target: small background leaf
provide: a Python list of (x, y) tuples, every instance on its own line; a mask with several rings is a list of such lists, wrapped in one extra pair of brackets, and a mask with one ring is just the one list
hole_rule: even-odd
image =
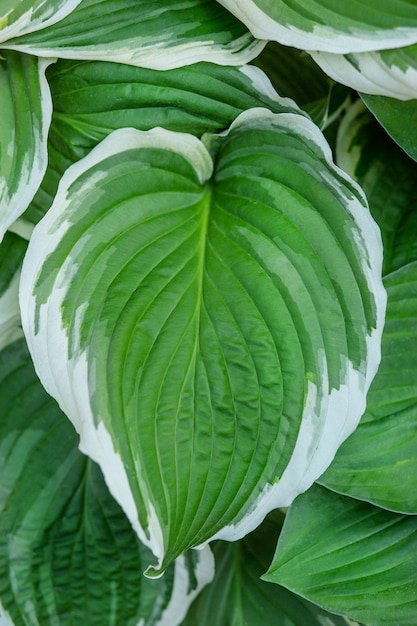
[(26, 210), (41, 182), (47, 166), (47, 136), (51, 119), (52, 105), (50, 93), (44, 74), (51, 60), (40, 60), (35, 57), (4, 50), (0, 58), (0, 105), (2, 120), (0, 127), (0, 241), (9, 226)]
[(205, 588), (192, 605), (182, 626), (240, 626), (355, 626), (352, 622), (342, 617), (333, 615), (314, 605), (280, 586), (264, 582), (260, 578), (269, 565), (283, 521), (283, 515), (277, 511), (269, 515), (259, 528), (244, 539), (236, 543), (214, 542), (213, 549), (216, 561), (216, 574), (213, 582)]
[(336, 494), (322, 487), (314, 486), (307, 492), (298, 497), (288, 512), (273, 561), (264, 579), (282, 585), (332, 612), (345, 614), (369, 626), (410, 626), (414, 624), (417, 611), (417, 587), (415, 583), (415, 574), (417, 566), (417, 517), (395, 514), (347, 497)]

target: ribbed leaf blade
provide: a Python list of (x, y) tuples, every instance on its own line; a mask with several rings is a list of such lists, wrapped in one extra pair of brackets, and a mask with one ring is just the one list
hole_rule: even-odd
[(344, 617), (333, 615), (293, 594), (283, 587), (267, 583), (260, 578), (270, 564), (271, 556), (275, 550), (277, 538), (282, 525), (279, 512), (270, 515), (258, 529), (239, 542), (228, 544), (220, 541), (212, 545), (216, 563), (216, 573), (213, 582), (205, 588), (191, 606), (186, 618), (181, 626), (223, 626), (238, 625), (263, 626), (358, 626)]
[(298, 497), (289, 510), (271, 567), (263, 579), (280, 584), (332, 612), (341, 613), (370, 626), (409, 626), (414, 623), (417, 607), (417, 587), (415, 583), (417, 560), (417, 518), (389, 512), (366, 503), (333, 493), (322, 487), (316, 486)]
[(321, 484), (340, 493), (364, 500), (385, 508), (402, 513), (417, 514), (417, 461), (415, 452), (417, 445), (417, 388), (415, 377), (417, 366), (417, 328), (416, 317), (417, 291), (417, 263), (415, 262), (387, 276), (384, 281), (388, 294), (387, 317), (383, 335), (381, 365), (368, 393), (367, 409), (356, 431), (340, 448), (333, 463), (320, 479)]
[(175, 131), (191, 133), (199, 137), (208, 132), (219, 132), (227, 128), (242, 111), (257, 106), (263, 106), (275, 112), (294, 111), (296, 104), (286, 98), (281, 98), (273, 89), (266, 75), (257, 68), (249, 66), (242, 67), (220, 66), (210, 63), (200, 63), (172, 70), (158, 71), (107, 62), (88, 62), (60, 60), (49, 69), (48, 77), (54, 104), (54, 111), (48, 141), (48, 168), (40, 187), (24, 217), (28, 222), (37, 223), (50, 207), (62, 175), (69, 166), (84, 156), (112, 131), (127, 126), (143, 130), (159, 126)]
[(113, 494), (121, 503), (143, 541), (151, 547), (162, 568), (185, 549), (218, 537), (236, 540), (254, 528), (271, 508), (287, 505), (327, 468), (339, 444), (355, 427), (365, 407), (365, 394), (377, 367), (385, 298), (380, 279), (381, 263), (379, 234), (359, 189), (331, 164), (329, 150), (316, 126), (299, 114), (274, 114), (257, 108), (241, 115), (227, 135), (205, 138), (216, 158), (214, 179), (210, 180), (213, 163), (204, 145), (192, 136), (158, 129), (145, 133), (131, 129), (116, 131), (64, 176), (53, 207), (34, 231), (25, 264), (21, 302), (27, 338), (42, 381), (80, 431), (82, 449), (100, 463)]
[(0, 600), (11, 621), (0, 612), (0, 623), (18, 626), (38, 626), (49, 623), (64, 626), (76, 623), (92, 626), (122, 624), (129, 626), (153, 626), (163, 623), (177, 625), (182, 619), (189, 604), (203, 584), (209, 580), (211, 572), (210, 554), (201, 553), (192, 558), (183, 558), (169, 569), (163, 580), (151, 581), (141, 575), (148, 551), (137, 539), (126, 518), (108, 491), (99, 468), (77, 450), (77, 436), (55, 402), (45, 391), (37, 378), (23, 338), (11, 344), (0, 352), (0, 389), (2, 400), (0, 411), (0, 467), (2, 479), (0, 498)]
[(318, 52), (311, 52), (312, 57), (331, 78), (354, 89), (368, 94), (387, 97), (402, 101), (413, 100), (417, 98), (417, 45), (415, 45), (392, 49), (359, 53), (345, 54)]
[(274, 40), (286, 45), (307, 50), (315, 50), (338, 53), (353, 52), (391, 48), (415, 43), (417, 39), (417, 7), (413, 0), (385, 0), (383, 4), (375, 0), (369, 0), (365, 3), (346, 2), (337, 4), (332, 0), (305, 0), (301, 3), (295, 0), (220, 0), (218, 1), (245, 23), (258, 38)]
[(8, 41), (6, 46), (42, 56), (57, 56), (61, 58), (114, 61), (154, 69), (169, 69), (201, 61), (211, 61), (226, 65), (236, 65), (248, 62), (258, 54), (265, 44), (261, 41), (257, 41), (240, 21), (212, 0), (185, 0), (180, 3), (174, 3), (170, 0), (160, 0), (157, 4), (143, 0), (82, 0), (76, 9), (65, 19), (41, 31)]
[(19, 2), (12, 2), (9, 0), (1, 0), (0, 5), (0, 42), (4, 42), (12, 38), (41, 29), (62, 19), (67, 15), (79, 4), (81, 0), (22, 0)]
[(0, 106), (2, 113), (2, 122), (0, 126), (0, 241), (9, 226), (26, 210), (41, 182), (47, 166), (47, 136), (51, 119), (52, 109), (51, 97), (45, 77), (45, 71), (51, 60), (41, 60), (11, 51), (3, 51), (0, 60)]

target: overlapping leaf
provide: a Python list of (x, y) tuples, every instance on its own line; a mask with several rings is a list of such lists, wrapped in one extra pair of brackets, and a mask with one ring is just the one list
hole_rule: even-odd
[(369, 202), (371, 212), (381, 229), (384, 252), (383, 273), (387, 274), (417, 259), (416, 239), (415, 235), (417, 228), (417, 203), (416, 187), (417, 165), (407, 157), (401, 149), (396, 146), (358, 99), (348, 111), (339, 127), (336, 151), (336, 158), (338, 165), (358, 182), (365, 192)]
[(393, 139), (414, 161), (417, 161), (417, 94), (416, 99), (404, 102), (387, 97), (373, 96), (366, 94), (361, 94), (361, 97), (369, 109)]
[(211, 61), (226, 65), (236, 65), (248, 62), (257, 55), (264, 46), (264, 42), (256, 40), (241, 22), (213, 0), (185, 0), (180, 3), (174, 3), (170, 0), (160, 0), (156, 3), (145, 0), (82, 0), (73, 12), (60, 22), (42, 30), (8, 41), (8, 47), (44, 56), (57, 56), (61, 58), (86, 59), (113, 61), (155, 69), (169, 69), (201, 61)]
[(8, 0), (0, 0), (0, 42), (4, 42), (12, 38), (41, 29), (62, 19), (67, 15), (79, 4), (81, 0), (22, 0), (15, 2)]
[(365, 395), (378, 364), (385, 296), (380, 280), (381, 262), (379, 234), (359, 189), (330, 162), (330, 151), (318, 129), (301, 114), (274, 114), (257, 108), (241, 115), (227, 135), (205, 137), (215, 164), (203, 144), (193, 136), (157, 129), (145, 133), (131, 129), (116, 131), (66, 173), (51, 210), (35, 229), (24, 265), (21, 300), (25, 331), (40, 378), (80, 432), (82, 449), (101, 465), (113, 495), (119, 500), (142, 540), (153, 549), (161, 569), (184, 550), (217, 537), (236, 540), (254, 528), (272, 508), (287, 505), (325, 470), (342, 440), (354, 429), (365, 407)]
[(343, 55), (319, 52), (312, 52), (311, 55), (324, 71), (335, 80), (352, 88), (365, 93), (393, 98), (401, 101), (405, 101), (417, 98), (417, 44), (402, 48)]
[(128, 626), (176, 625), (180, 622), (196, 592), (210, 578), (210, 574), (204, 579), (201, 569), (204, 562), (210, 570), (210, 554), (196, 554), (175, 564), (162, 581), (149, 581), (142, 576), (143, 563), (146, 559), (146, 550), (136, 537), (123, 513), (108, 492), (99, 468), (77, 450), (77, 438), (71, 426), (37, 379), (23, 339), (9, 345), (0, 352), (0, 469), (1, 473), (0, 512), (0, 602), (13, 621), (9, 622), (0, 609), (0, 623), (21, 626), (87, 624), (91, 626), (122, 624)]
[(15, 340), (23, 335), (20, 323), (20, 314), (18, 298), (18, 291), (20, 275), (20, 269), (27, 246), (27, 242), (16, 234), (7, 232), (0, 247), (0, 350)]
[(52, 112), (51, 97), (44, 73), (51, 60), (41, 60), (11, 51), (3, 51), (0, 60), (0, 106), (2, 118), (0, 129), (0, 241), (9, 226), (26, 210), (41, 182), (47, 166), (47, 138)]
[(413, 0), (386, 0), (382, 3), (377, 0), (369, 0), (365, 3), (352, 2), (336, 3), (332, 0), (305, 0), (301, 3), (297, 0), (220, 0), (218, 1), (246, 24), (257, 38), (277, 41), (286, 45), (307, 50), (316, 50), (339, 53), (346, 53), (398, 47), (417, 42), (417, 6)]
[(341, 447), (328, 471), (320, 479), (320, 483), (338, 492), (371, 502), (379, 506), (403, 513), (417, 514), (417, 387), (415, 373), (417, 369), (417, 263), (415, 262), (387, 276), (385, 282), (388, 294), (387, 316), (382, 345), (382, 362), (368, 395), (367, 409), (357, 430)]
[(338, 495), (322, 487), (315, 486), (299, 497), (289, 510), (271, 567), (263, 579), (280, 584), (331, 611), (344, 614), (369, 626), (409, 626), (414, 623), (417, 610), (417, 587), (415, 583), (415, 575), (417, 564), (417, 517), (395, 514), (354, 499)]
[(332, 615), (315, 605), (311, 604), (282, 587), (264, 582), (260, 578), (270, 564), (282, 522), (278, 511), (265, 520), (261, 527), (240, 542), (229, 544), (218, 542), (212, 546), (216, 561), (216, 573), (213, 582), (205, 588), (192, 605), (182, 626), (229, 626), (233, 624), (243, 624), (253, 626), (358, 626), (343, 617)]
[(159, 71), (106, 62), (87, 62), (60, 60), (49, 69), (48, 74), (54, 105), (54, 112), (48, 142), (49, 165), (44, 179), (39, 190), (24, 217), (35, 224), (51, 206), (61, 176), (70, 165), (84, 156), (112, 131), (126, 126), (145, 131), (158, 125), (169, 130), (191, 133), (199, 137), (206, 132), (220, 132), (227, 128), (242, 111), (257, 106), (263, 106), (275, 112), (292, 111), (297, 105), (275, 93), (266, 75), (256, 68), (250, 66), (240, 67), (220, 66), (209, 63), (201, 63), (171, 70)]

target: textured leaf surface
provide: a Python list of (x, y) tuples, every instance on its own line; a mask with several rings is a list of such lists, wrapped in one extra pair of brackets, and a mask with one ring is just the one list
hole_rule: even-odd
[(239, 542), (228, 544), (218, 542), (212, 546), (216, 562), (216, 573), (213, 582), (205, 588), (191, 606), (186, 618), (181, 626), (222, 626), (239, 625), (264, 626), (358, 626), (344, 617), (333, 615), (279, 586), (264, 582), (259, 578), (269, 566), (282, 523), (279, 513), (274, 513), (255, 531)]
[(339, 127), (336, 151), (336, 160), (338, 165), (358, 182), (366, 194), (371, 212), (381, 229), (384, 253), (383, 273), (387, 274), (417, 259), (417, 203), (416, 190), (417, 164), (408, 157), (389, 137), (368, 111), (359, 99), (349, 109)]
[[(55, 402), (45, 391), (37, 378), (24, 340), (12, 343), (0, 353), (0, 470), (2, 478), (0, 496), (0, 601), (16, 626), (87, 624), (91, 626), (122, 624), (126, 626), (177, 625), (182, 618), (190, 601), (189, 592), (197, 582), (201, 585), (199, 567), (207, 555), (194, 555), (194, 581), (188, 589), (189, 571), (184, 559), (170, 568), (162, 581), (150, 581), (142, 576), (143, 563), (146, 559), (146, 549), (138, 540), (125, 516), (107, 490), (99, 468), (77, 450), (77, 436)], [(9, 623), (0, 610), (0, 623)]]
[(66, 173), (52, 209), (34, 230), (24, 268), (21, 303), (28, 342), (42, 381), (80, 431), (82, 449), (100, 463), (113, 494), (120, 501), (141, 538), (151, 547), (163, 567), (187, 548), (215, 538), (236, 539), (255, 527), (273, 507), (287, 505), (326, 469), (342, 440), (354, 429), (365, 407), (365, 394), (377, 367), (385, 297), (380, 278), (381, 258), (379, 234), (359, 189), (330, 163), (330, 150), (316, 127), (303, 116), (255, 109), (240, 115), (228, 135), (205, 138), (213, 154), (217, 151), (212, 179), (213, 161), (203, 144), (193, 136), (157, 129), (147, 132), (128, 129), (116, 131)]
[(417, 610), (417, 589), (416, 580), (417, 558), (417, 517), (401, 515), (382, 510), (369, 504), (333, 493), (322, 487), (315, 486), (306, 493), (298, 497), (288, 513), (272, 564), (264, 579), (284, 586), (333, 612), (346, 614), (350, 617), (370, 626), (408, 626), (414, 623)]
[(0, 241), (6, 230), (27, 208), (42, 180), (47, 164), (47, 135), (51, 119), (52, 107), (50, 92), (45, 78), (45, 71), (51, 60), (41, 60), (11, 51), (3, 51), (0, 60), (0, 106), (2, 118), (0, 126)]
[(415, 100), (403, 102), (386, 97), (372, 96), (365, 94), (360, 94), (366, 105), (373, 114), (389, 134), (408, 155), (417, 162), (417, 93)]
[(8, 0), (0, 0), (0, 42), (43, 28), (58, 21), (67, 15), (79, 4), (81, 0), (20, 0), (19, 2)]
[(53, 26), (8, 42), (7, 46), (43, 56), (57, 56), (61, 58), (89, 59), (113, 61), (155, 69), (168, 69), (202, 61), (211, 61), (225, 65), (236, 65), (248, 62), (261, 51), (265, 43), (255, 39), (241, 22), (213, 0), (185, 0), (176, 4), (169, 0), (159, 0), (158, 4), (144, 0), (81, 0), (79, 6), (66, 18)]
[(401, 48), (344, 55), (321, 52), (310, 52), (313, 58), (327, 74), (335, 80), (352, 88), (365, 93), (393, 98), (401, 101), (405, 101), (417, 98), (417, 44)]
[(222, 0), (218, 1), (246, 24), (256, 37), (276, 41), (286, 45), (307, 50), (316, 50), (341, 53), (392, 48), (417, 42), (417, 6), (414, 0), (386, 0), (382, 3), (378, 0), (368, 0), (364, 3), (352, 2), (336, 3), (332, 0), (303, 0), (302, 3), (296, 0)]
[(219, 132), (227, 128), (242, 111), (257, 106), (263, 106), (275, 112), (292, 111), (296, 104), (279, 96), (272, 87), (266, 75), (257, 68), (221, 66), (209, 63), (202, 63), (171, 70), (159, 71), (106, 62), (87, 62), (60, 60), (48, 69), (48, 78), (53, 98), (54, 110), (48, 143), (49, 165), (41, 186), (24, 218), (36, 224), (51, 206), (61, 176), (70, 165), (84, 156), (112, 131), (126, 126), (144, 130), (159, 126), (175, 131), (192, 133), (198, 136), (208, 132)]
[(417, 263), (415, 262), (386, 277), (385, 284), (388, 294), (387, 317), (383, 335), (381, 365), (368, 393), (367, 409), (356, 431), (341, 447), (328, 471), (320, 479), (320, 483), (333, 490), (402, 513), (417, 514), (417, 385), (416, 381), (417, 359)]

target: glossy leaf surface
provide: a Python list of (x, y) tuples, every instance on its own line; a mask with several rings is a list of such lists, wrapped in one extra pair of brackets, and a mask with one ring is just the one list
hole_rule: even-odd
[(288, 513), (272, 564), (264, 579), (284, 586), (333, 612), (346, 614), (350, 617), (370, 626), (410, 626), (414, 622), (417, 609), (417, 588), (415, 584), (415, 573), (417, 565), (417, 517), (395, 514), (354, 499), (338, 495), (322, 487), (315, 486), (306, 493), (298, 497)]
[(24, 266), (21, 300), (26, 335), (41, 381), (80, 431), (82, 449), (101, 465), (112, 493), (119, 500), (142, 540), (150, 546), (162, 568), (187, 548), (217, 538), (237, 539), (253, 529), (273, 507), (288, 505), (298, 493), (308, 488), (329, 464), (342, 440), (354, 429), (364, 409), (366, 392), (378, 365), (385, 297), (380, 278), (381, 264), (379, 233), (369, 214), (361, 191), (331, 163), (328, 146), (315, 126), (305, 116), (254, 109), (241, 115), (227, 135), (205, 137), (214, 161), (203, 144), (193, 136), (157, 129), (147, 132), (128, 129), (116, 131), (65, 174), (53, 206), (34, 231)]

